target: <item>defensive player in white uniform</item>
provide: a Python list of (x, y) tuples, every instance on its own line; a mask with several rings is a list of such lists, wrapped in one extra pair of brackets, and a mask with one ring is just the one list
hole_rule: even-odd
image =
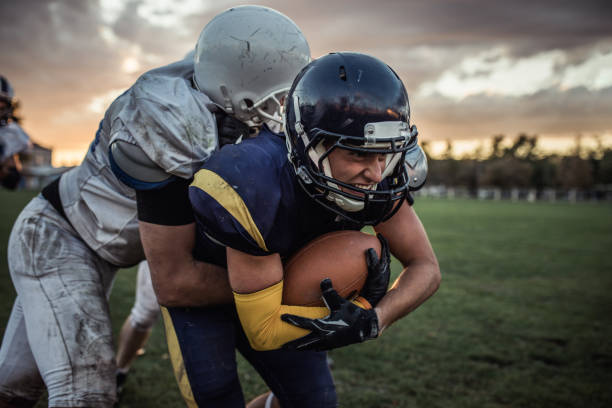
[(143, 261), (138, 265), (134, 305), (129, 314), (122, 325), (117, 342), (116, 362), (117, 366), (117, 392), (119, 397), (123, 389), (127, 376), (132, 364), (138, 355), (140, 350), (144, 347), (150, 336), (154, 325), (160, 317), (160, 309), (152, 285), (149, 267), (147, 261)]
[[(116, 401), (115, 362), (107, 298), (115, 273), (119, 267), (135, 265), (147, 256), (158, 300), (172, 305), (204, 305), (231, 300), (226, 271), (195, 260), (192, 255), (195, 229), (186, 189), (193, 174), (218, 147), (220, 140), (248, 137), (249, 128), (278, 120), (281, 100), (299, 70), (310, 61), (309, 47), (298, 27), (287, 17), (271, 9), (255, 6), (243, 6), (228, 10), (215, 17), (201, 32), (193, 57), (147, 72), (109, 107), (82, 164), (64, 174), (27, 205), (16, 221), (9, 240), (9, 267), (17, 296), (5, 333), (0, 354), (0, 407), (32, 406), (46, 388), (50, 407), (111, 407)], [(156, 286), (156, 276), (166, 276), (180, 269), (186, 272), (169, 287)]]
[(14, 97), (14, 90), (8, 81), (4, 76), (0, 75), (0, 183), (3, 187), (13, 190), (18, 187), (21, 176), (21, 165), (18, 154), (30, 147), (30, 139), (26, 132), (19, 125), (19, 119), (15, 116), (14, 111), (17, 104)]

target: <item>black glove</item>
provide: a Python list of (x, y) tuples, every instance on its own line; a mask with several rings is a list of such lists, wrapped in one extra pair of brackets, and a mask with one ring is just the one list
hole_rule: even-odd
[(334, 290), (330, 279), (324, 279), (320, 284), (324, 301), (331, 313), (322, 319), (311, 319), (289, 314), (282, 314), (281, 319), (286, 322), (311, 331), (309, 334), (284, 344), (282, 349), (297, 350), (328, 350), (378, 337), (378, 319), (374, 309), (364, 309), (343, 298)]
[(381, 257), (379, 260), (375, 250), (371, 248), (366, 251), (366, 258), (368, 269), (368, 275), (364, 285), (360, 293), (371, 305), (373, 309), (387, 292), (390, 279), (390, 255), (389, 246), (387, 241), (380, 232), (377, 236), (381, 244)]
[(215, 116), (217, 125), (219, 141), (219, 145), (223, 146), (227, 144), (233, 144), (240, 140), (246, 140), (250, 135), (250, 129), (248, 125), (229, 115), (223, 112), (215, 112)]

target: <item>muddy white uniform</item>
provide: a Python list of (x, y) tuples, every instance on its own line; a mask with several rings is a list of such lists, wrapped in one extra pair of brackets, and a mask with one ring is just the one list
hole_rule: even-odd
[(217, 147), (217, 130), (214, 115), (208, 110), (212, 103), (206, 95), (192, 87), (193, 59), (188, 56), (185, 60), (146, 73), (110, 105), (82, 164), (62, 175), (58, 183), (46, 188), (44, 194), (33, 199), (18, 217), (10, 236), (8, 253), (10, 271), (18, 295), (5, 334), (0, 355), (0, 399), (18, 401), (37, 400), (47, 385), (50, 406), (110, 407), (115, 401), (115, 363), (107, 298), (116, 270), (120, 267), (135, 265), (145, 258), (138, 232), (136, 196), (134, 191), (119, 180), (111, 167), (116, 167), (108, 147), (118, 140), (125, 146), (138, 146), (154, 165), (151, 181), (138, 187), (155, 188), (177, 180), (189, 179)]
[(15, 122), (10, 122), (5, 125), (0, 127), (0, 164), (15, 154), (19, 153), (27, 149), (30, 145), (30, 139), (26, 132)]
[(140, 331), (149, 330), (156, 322), (161, 314), (155, 293), (153, 289), (148, 262), (144, 261), (138, 265), (135, 298), (134, 304), (131, 310), (129, 320), (133, 327)]

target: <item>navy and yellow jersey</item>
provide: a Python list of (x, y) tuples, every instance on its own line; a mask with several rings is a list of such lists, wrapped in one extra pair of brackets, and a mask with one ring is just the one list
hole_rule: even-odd
[(258, 136), (238, 144), (225, 146), (210, 159), (195, 175), (189, 194), (198, 227), (197, 253), (199, 259), (225, 266), (225, 251), (220, 244), (254, 255), (267, 255), (278, 252), (283, 258), (290, 255), (310, 240), (329, 231), (345, 229), (361, 229), (360, 225), (335, 221), (336, 215), (327, 210), (308, 197), (299, 185), (291, 164), (288, 160), (284, 136), (274, 133), (264, 127)]
[(287, 150), (284, 135), (272, 133), (265, 125), (258, 136), (238, 144), (225, 146), (208, 160), (195, 175), (188, 192), (198, 227), (196, 255), (198, 259), (226, 267), (224, 245), (257, 256), (279, 253), (283, 260), (313, 239), (327, 232), (347, 229), (360, 230), (363, 225), (348, 222), (325, 208), (309, 197), (299, 184), (292, 165), (287, 158)]

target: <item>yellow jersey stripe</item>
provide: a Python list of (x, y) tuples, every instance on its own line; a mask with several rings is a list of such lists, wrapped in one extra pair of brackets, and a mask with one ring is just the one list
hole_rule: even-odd
[(196, 187), (208, 194), (214, 199), (233, 216), (248, 233), (251, 237), (263, 250), (268, 251), (265, 242), (252, 217), (245, 203), (235, 190), (223, 179), (215, 173), (206, 169), (201, 169), (195, 175), (191, 186)]
[(179, 389), (188, 408), (198, 408), (198, 405), (195, 400), (188, 377), (186, 372), (182, 355), (173, 323), (168, 311), (165, 307), (160, 306), (163, 318), (165, 329), (168, 348), (175, 376)]

